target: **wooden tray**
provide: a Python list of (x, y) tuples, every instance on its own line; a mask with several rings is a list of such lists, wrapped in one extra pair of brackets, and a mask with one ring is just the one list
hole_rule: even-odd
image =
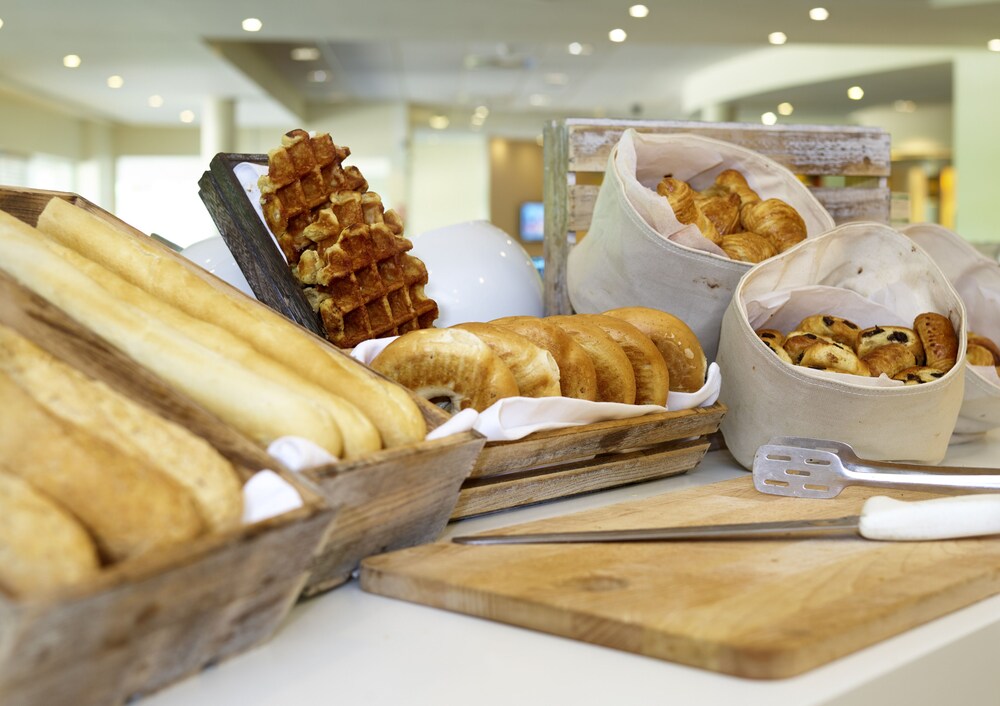
[[(311, 566), (310, 575), (302, 594), (308, 596), (336, 587), (349, 579), (363, 557), (374, 553), (432, 541), (442, 532), (457, 501), (460, 484), (469, 474), (485, 441), (478, 434), (467, 432), (438, 440), (383, 450), (363, 459), (314, 468), (299, 474), (311, 483), (333, 509), (337, 510), (319, 552)], [(0, 208), (33, 225), (50, 197), (58, 197), (96, 214), (131, 237), (147, 237), (81, 197), (71, 194), (20, 189), (0, 189)], [(225, 288), (235, 297), (246, 297), (242, 293), (166, 247), (161, 245), (164, 257), (171, 257), (197, 275)], [(435, 428), (448, 419), (444, 412), (416, 397), (430, 429)], [(345, 355), (330, 345), (336, 355)]]
[(710, 446), (709, 436), (717, 431), (726, 409), (720, 402), (709, 407), (647, 415), (637, 418), (602, 422), (583, 426), (536, 433), (517, 441), (487, 442), (469, 477), (463, 484), (452, 520), (480, 514), (683, 473), (696, 467)]
[[(441, 542), (368, 559), (362, 563), (361, 583), (363, 590), (743, 678), (774, 679), (799, 674), (1000, 592), (1000, 537), (929, 542), (876, 542), (855, 538), (627, 543), (609, 544), (474, 546)], [(748, 476), (505, 529), (509, 533), (611, 529), (837, 517), (857, 513), (866, 498), (877, 493), (910, 500), (929, 498), (932, 494), (849, 487), (837, 498), (823, 501), (758, 494)]]

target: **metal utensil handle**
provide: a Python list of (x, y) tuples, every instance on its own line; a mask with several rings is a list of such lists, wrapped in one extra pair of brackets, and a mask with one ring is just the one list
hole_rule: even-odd
[(911, 475), (915, 472), (950, 477), (963, 476), (992, 475), (1000, 478), (1000, 468), (934, 466), (896, 462), (885, 462), (866, 459), (860, 459), (845, 464), (849, 469), (867, 473), (871, 472), (904, 473)]
[(944, 491), (952, 490), (963, 491), (1000, 492), (1000, 475), (995, 468), (991, 476), (984, 475), (916, 472), (896, 469), (894, 464), (891, 471), (881, 470), (878, 465), (864, 466), (853, 464), (851, 468), (844, 468), (844, 475), (856, 484), (885, 488)]

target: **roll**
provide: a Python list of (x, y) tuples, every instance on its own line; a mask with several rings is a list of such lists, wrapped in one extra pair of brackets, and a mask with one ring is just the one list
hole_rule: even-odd
[(556, 361), (560, 371), (560, 387), (562, 396), (593, 401), (597, 399), (597, 373), (593, 362), (585, 350), (568, 334), (558, 327), (540, 318), (524, 316), (511, 316), (493, 320), (489, 323), (507, 328), (527, 338), (550, 353)]
[(595, 366), (597, 389), (596, 401), (629, 404), (634, 404), (636, 396), (636, 381), (631, 362), (621, 346), (601, 328), (576, 316), (550, 316), (545, 320), (552, 323), (567, 333), (587, 352)]
[(703, 350), (697, 337), (687, 324), (677, 317), (667, 312), (645, 307), (626, 307), (603, 312), (606, 315), (622, 319), (635, 326), (653, 341), (665, 359), (669, 370), (670, 390), (689, 393), (699, 390), (704, 384), (707, 372), (707, 361)]
[(517, 383), (520, 396), (534, 398), (556, 396), (560, 395), (560, 374), (558, 365), (550, 353), (523, 336), (503, 327), (480, 322), (468, 322), (454, 325), (450, 328), (464, 330), (474, 334), (490, 347), (509, 368)]

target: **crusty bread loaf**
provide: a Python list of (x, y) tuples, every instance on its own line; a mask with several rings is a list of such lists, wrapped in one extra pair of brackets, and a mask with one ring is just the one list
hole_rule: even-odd
[(310, 381), (356, 405), (377, 428), (386, 447), (422, 441), (428, 431), (422, 412), (407, 391), (379, 377), (369, 370), (330, 348), (328, 344), (265, 306), (243, 295), (214, 276), (182, 260), (149, 238), (132, 237), (98, 217), (56, 198), (50, 201), (39, 217), (38, 228), (64, 245), (96, 262), (161, 300), (169, 303), (193, 317), (216, 325), (243, 339), (264, 355), (293, 368)]
[(541, 318), (526, 316), (510, 316), (493, 320), (489, 323), (507, 328), (527, 338), (552, 354), (560, 370), (560, 387), (562, 396), (593, 401), (597, 398), (597, 379), (596, 370), (590, 357), (582, 347), (568, 334), (553, 324)]
[(636, 395), (636, 382), (632, 364), (622, 348), (612, 337), (599, 327), (575, 316), (546, 316), (546, 321), (553, 323), (570, 335), (587, 352), (595, 366), (597, 385), (596, 401), (634, 404)]
[(488, 345), (471, 332), (460, 329), (429, 329), (412, 330), (396, 338), (371, 362), (373, 368), (430, 401), (447, 400), (448, 411), (455, 412), (469, 408), (482, 411), (500, 399), (518, 395), (519, 390), (516, 380), (508, 367)]
[[(82, 429), (50, 415), (28, 390), (22, 389), (5, 374), (0, 373), (0, 455), (8, 469), (60, 504), (80, 520), (94, 538), (103, 556), (112, 562), (134, 557), (156, 548), (186, 541), (199, 535), (205, 529), (193, 498), (178, 483), (149, 467), (145, 459), (128, 456)], [(102, 393), (98, 390), (92, 390), (95, 397)]]
[(623, 319), (634, 325), (653, 341), (665, 359), (669, 370), (670, 390), (689, 393), (701, 389), (705, 382), (707, 371), (707, 362), (705, 354), (697, 337), (687, 324), (672, 314), (652, 308), (638, 306), (620, 308), (604, 312), (605, 315)]
[(99, 572), (100, 566), (96, 546), (80, 522), (54, 501), (8, 470), (0, 460), (0, 590), (9, 594), (35, 597), (41, 593), (86, 580)]
[(550, 353), (523, 336), (503, 327), (480, 322), (467, 322), (450, 327), (470, 331), (488, 345), (507, 365), (517, 382), (520, 396), (535, 398), (560, 395), (560, 375), (558, 365)]
[(0, 266), (15, 280), (61, 309), (71, 317), (97, 334), (252, 439), (265, 446), (280, 436), (292, 435), (305, 437), (337, 456), (342, 453), (342, 438), (334, 419), (325, 408), (201, 345), (180, 332), (150, 318), (142, 311), (114, 296), (68, 262), (63, 255), (65, 248), (44, 238), (34, 229), (0, 210), (0, 244), (4, 254)]
[(166, 420), (108, 387), (104, 383), (91, 379), (55, 358), (9, 328), (0, 325), (0, 370), (23, 390), (30, 390), (34, 399), (51, 416), (86, 431), (123, 455), (143, 460), (146, 466), (172, 478), (191, 494), (206, 525), (213, 530), (226, 530), (240, 525), (243, 512), (243, 498), (240, 480), (231, 464), (206, 442), (179, 425)]

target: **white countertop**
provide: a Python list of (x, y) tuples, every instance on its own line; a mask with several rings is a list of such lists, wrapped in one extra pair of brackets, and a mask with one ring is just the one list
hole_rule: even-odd
[[(629, 704), (738, 704), (742, 706), (880, 704), (891, 705), (1000, 704), (1000, 594), (799, 676), (778, 681), (755, 681), (728, 676), (362, 592), (356, 580), (297, 606), (270, 642), (141, 701), (144, 706), (304, 706), (316, 704), (413, 705), (571, 704), (575, 706)], [(745, 473), (725, 451), (713, 451), (694, 470), (680, 476), (450, 524), (444, 536), (478, 532), (732, 478)], [(993, 432), (981, 441), (952, 447), (943, 465), (1000, 466), (1000, 434)]]

